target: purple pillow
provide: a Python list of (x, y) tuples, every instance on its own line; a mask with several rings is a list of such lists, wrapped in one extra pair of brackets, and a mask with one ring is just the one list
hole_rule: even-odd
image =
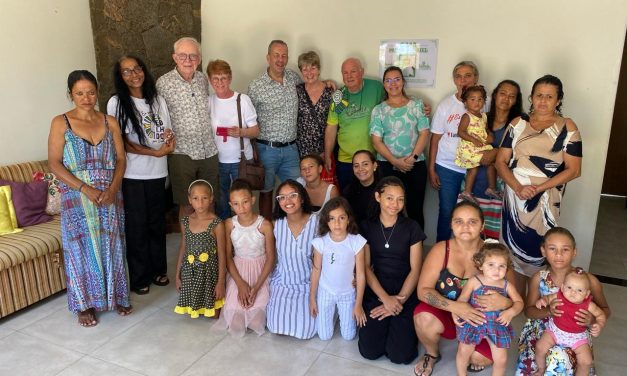
[(40, 182), (36, 182), (24, 183), (5, 180), (0, 180), (0, 185), (11, 185), (12, 197), (19, 228), (38, 224), (50, 221), (52, 217), (46, 214), (45, 210), (47, 202), (47, 197), (48, 183), (44, 181)]

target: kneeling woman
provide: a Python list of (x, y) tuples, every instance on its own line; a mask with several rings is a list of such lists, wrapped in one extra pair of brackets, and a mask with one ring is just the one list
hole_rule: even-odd
[[(456, 331), (452, 316), (453, 313), (468, 323), (479, 325), (486, 321), (484, 314), (467, 303), (457, 301), (463, 286), (469, 278), (478, 273), (472, 258), (481, 248), (484, 242), (479, 238), (484, 225), (484, 216), (479, 206), (468, 201), (462, 201), (455, 206), (452, 212), (451, 226), (453, 235), (452, 239), (439, 242), (433, 246), (425, 260), (418, 284), (418, 296), (421, 302), (414, 310), (414, 324), (418, 338), (425, 348), (424, 358), (415, 366), (415, 374), (419, 376), (428, 376), (432, 374), (434, 366), (441, 358), (439, 348), (440, 338), (456, 339)], [(471, 357), (469, 370), (477, 371), (492, 363), (492, 356), (488, 342), (484, 339), (476, 348)], [(511, 300), (499, 294), (477, 296), (477, 301), (484, 311), (495, 311), (509, 308), (512, 304)], [(507, 277), (508, 281), (513, 281), (513, 274), (510, 269)]]
[(274, 212), (274, 227), (273, 231), (276, 241), (277, 264), (269, 280), (270, 294), (267, 309), (267, 329), (272, 333), (292, 336), (301, 339), (310, 339), (317, 333), (315, 319), (310, 314), (309, 304), (311, 269), (312, 271), (312, 241), (316, 235), (318, 216), (312, 212), (310, 199), (304, 187), (295, 180), (288, 179), (279, 185), (276, 198), (277, 202)]
[(365, 248), (366, 276), (367, 285), (363, 300), (363, 306), (367, 316), (366, 325), (360, 329), (358, 346), (361, 354), (364, 358), (373, 360), (385, 355), (394, 363), (410, 364), (417, 356), (417, 339), (412, 329), (412, 313), (417, 303), (416, 289), (422, 258), (422, 242), (426, 237), (417, 222), (404, 216), (405, 190), (401, 181), (395, 177), (386, 177), (379, 182), (375, 193), (379, 214), (362, 223), (361, 232), (368, 242)]

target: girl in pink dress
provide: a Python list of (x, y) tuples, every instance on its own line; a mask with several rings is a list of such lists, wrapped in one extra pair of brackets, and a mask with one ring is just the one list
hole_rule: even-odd
[(230, 205), (236, 215), (225, 221), (226, 231), (227, 267), (229, 275), (226, 287), (226, 301), (218, 322), (214, 325), (214, 329), (228, 330), (231, 335), (243, 337), (248, 327), (260, 335), (265, 332), (266, 318), (266, 306), (269, 300), (268, 277), (272, 270), (275, 262), (275, 242), (272, 224), (259, 215), (253, 212), (255, 200), (249, 183), (238, 178), (233, 183), (230, 189)]

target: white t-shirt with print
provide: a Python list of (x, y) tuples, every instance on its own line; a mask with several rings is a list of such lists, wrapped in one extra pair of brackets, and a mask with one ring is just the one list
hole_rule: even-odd
[[(442, 136), (439, 141), (437, 154), (435, 163), (448, 169), (462, 173), (466, 173), (466, 169), (458, 167), (454, 162), (460, 137), (458, 135), (458, 128), (462, 115), (467, 112), (464, 103), (457, 99), (454, 93), (440, 102), (437, 107), (431, 125), (431, 132), (435, 134), (441, 134)], [(481, 112), (487, 112), (489, 109), (489, 98)]]
[(327, 291), (336, 294), (341, 294), (348, 293), (354, 290), (353, 284), (355, 263), (355, 257), (363, 248), (366, 243), (366, 239), (360, 235), (348, 234), (344, 240), (337, 242), (331, 239), (328, 233), (322, 237), (313, 238), (312, 245), (322, 256), (322, 264), (321, 275), (319, 285)]
[[(170, 117), (166, 103), (163, 97), (158, 95), (155, 100), (151, 109), (144, 99), (131, 97), (137, 110), (146, 141), (146, 146), (156, 150), (160, 149), (164, 142), (164, 133), (166, 129), (171, 129)], [(167, 156), (157, 157), (126, 152), (127, 163), (124, 178), (143, 180), (162, 178), (168, 176), (167, 161)], [(140, 145), (138, 136), (133, 129), (132, 124), (129, 120), (125, 128), (126, 137), (128, 141)], [(118, 95), (114, 95), (108, 102), (107, 107), (107, 113), (117, 118)]]
[[(234, 92), (232, 97), (225, 99), (220, 99), (213, 93), (209, 98), (209, 104), (211, 120), (215, 142), (218, 148), (219, 163), (240, 163), (240, 145), (239, 138), (227, 136), (225, 137), (217, 135), (217, 127), (238, 127), (237, 96), (239, 92)], [(242, 128), (249, 128), (257, 125), (257, 113), (249, 97), (245, 94), (241, 94), (240, 103), (242, 114)], [(249, 160), (253, 158), (253, 153), (249, 138), (243, 138), (244, 142), (245, 157)]]

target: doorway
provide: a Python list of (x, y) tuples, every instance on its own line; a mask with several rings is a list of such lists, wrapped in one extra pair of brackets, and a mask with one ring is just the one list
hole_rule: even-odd
[(627, 169), (625, 165), (627, 158), (627, 149), (623, 144), (627, 137), (627, 39), (626, 37), (622, 58), (609, 143), (599, 207), (592, 253), (591, 257), (590, 272), (596, 275), (622, 280), (613, 282), (618, 284), (627, 285)]

